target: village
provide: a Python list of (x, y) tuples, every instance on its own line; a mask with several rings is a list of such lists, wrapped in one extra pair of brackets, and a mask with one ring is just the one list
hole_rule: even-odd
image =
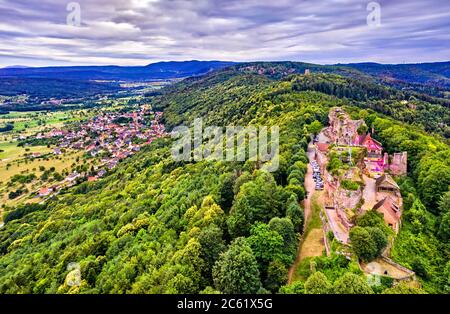
[[(330, 110), (329, 117), (329, 125), (321, 130), (309, 145), (308, 152), (310, 163), (305, 184), (308, 195), (305, 207), (305, 216), (311, 215), (311, 197), (315, 199), (321, 205), (320, 217), (323, 229), (319, 247), (323, 247), (328, 256), (332, 250), (332, 246), (329, 234), (341, 245), (338, 253), (351, 257), (351, 242), (349, 236), (350, 230), (355, 224), (355, 218), (372, 209), (382, 214), (385, 224), (391, 228), (393, 235), (399, 232), (401, 220), (403, 201), (399, 187), (393, 177), (407, 175), (407, 152), (400, 152), (390, 155), (384, 151), (382, 144), (373, 138), (374, 130), (370, 131), (363, 120), (353, 120), (342, 108), (336, 107)], [(395, 280), (413, 280), (414, 272), (395, 263), (389, 257), (393, 236), (387, 247), (379, 258), (367, 264), (361, 263), (360, 267), (368, 275), (390, 276)], [(321, 255), (321, 249), (311, 255)]]
[[(154, 112), (145, 106), (138, 110), (131, 112), (105, 111), (98, 115), (69, 129), (53, 129), (45, 133), (39, 133), (34, 136), (22, 137), (18, 139), (26, 142), (30, 140), (50, 140), (57, 143), (53, 148), (52, 154), (56, 156), (63, 155), (70, 151), (81, 151), (90, 157), (99, 159), (99, 164), (94, 167), (93, 171), (79, 173), (75, 171), (71, 173), (61, 181), (50, 186), (42, 186), (36, 193), (36, 197), (47, 198), (57, 193), (60, 189), (75, 185), (78, 181), (86, 180), (90, 182), (95, 181), (104, 176), (108, 170), (112, 170), (120, 161), (131, 156), (140, 150), (142, 146), (150, 144), (153, 140), (167, 135), (163, 124), (160, 123), (162, 112)], [(28, 157), (33, 159), (42, 157), (41, 152), (35, 152)]]

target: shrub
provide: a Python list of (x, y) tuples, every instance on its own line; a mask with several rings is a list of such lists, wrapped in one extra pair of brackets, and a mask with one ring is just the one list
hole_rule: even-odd
[(356, 182), (348, 180), (342, 180), (341, 183), (341, 187), (345, 189), (346, 190), (355, 191), (359, 189), (360, 185)]

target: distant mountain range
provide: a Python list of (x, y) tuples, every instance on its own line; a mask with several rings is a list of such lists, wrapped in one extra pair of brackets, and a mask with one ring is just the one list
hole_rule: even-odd
[(12, 65), (10, 66), (5, 67), (2, 69), (18, 69), (29, 68), (28, 66), (18, 65)]
[[(311, 74), (320, 73), (336, 74), (354, 79), (358, 81), (377, 83), (403, 91), (413, 92), (415, 96), (430, 102), (440, 102), (448, 106), (450, 93), (450, 62), (388, 65), (373, 63), (366, 63), (323, 65), (290, 61), (241, 63), (218, 61), (199, 61), (193, 60), (177, 62), (160, 62), (142, 66), (125, 67), (121, 66), (82, 66), (60, 67), (27, 67), (19, 66), (0, 69), (0, 95), (7, 96), (26, 95), (30, 97), (26, 103), (32, 107), (52, 98), (61, 99), (81, 98), (114, 93), (124, 89), (117, 81), (132, 82), (153, 81), (193, 77), (199, 77), (214, 71), (231, 72), (235, 71), (266, 76), (273, 80), (278, 80), (293, 74), (303, 74), (308, 68)], [(0, 109), (12, 110), (10, 106), (2, 105)]]
[[(203, 75), (209, 72), (238, 64), (234, 62), (218, 61), (175, 61), (154, 63), (146, 66), (132, 66), (128, 67), (118, 66), (80, 66), (58, 67), (34, 67), (12, 66), (0, 69), (0, 77), (61, 79), (76, 80), (110, 80), (133, 81), (169, 79)], [(450, 62), (444, 62), (413, 64), (393, 64), (361, 63), (322, 65), (298, 62), (273, 62), (273, 64), (291, 64), (297, 73), (307, 67), (314, 72), (333, 72), (339, 74), (351, 73), (356, 74), (357, 72), (373, 77), (379, 81), (390, 84), (414, 84), (427, 85), (439, 88), (450, 89)]]
[(173, 61), (169, 62), (160, 62), (142, 66), (125, 67), (119, 66), (80, 66), (58, 67), (34, 67), (30, 68), (21, 66), (16, 66), (0, 69), (0, 77), (27, 78), (63, 79), (74, 80), (117, 80), (126, 81), (149, 80), (170, 79), (187, 77), (200, 75), (235, 64), (234, 62), (214, 61), (201, 61), (194, 60), (178, 62)]

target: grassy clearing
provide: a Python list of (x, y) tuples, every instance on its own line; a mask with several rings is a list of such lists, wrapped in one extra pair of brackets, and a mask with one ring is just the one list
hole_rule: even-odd
[(311, 202), (311, 214), (306, 224), (306, 226), (302, 241), (299, 246), (299, 253), (298, 262), (294, 270), (291, 282), (299, 280), (305, 280), (305, 274), (309, 274), (309, 262), (312, 256), (322, 256), (324, 249), (322, 224), (320, 217), (321, 206), (319, 200), (319, 199), (323, 192), (316, 192), (312, 195)]
[(0, 142), (0, 167), (6, 165), (6, 164), (16, 160), (22, 158), (25, 153), (35, 153), (39, 152), (43, 154), (50, 152), (52, 150), (44, 146), (30, 146), (26, 148), (17, 146), (17, 142)]
[(306, 257), (300, 261), (294, 273), (294, 275), (292, 281), (306, 281), (310, 274), (311, 273), (310, 268), (310, 264), (313, 257)]
[[(58, 158), (52, 157), (47, 160), (40, 158), (29, 160), (25, 163), (23, 162), (19, 164), (16, 162), (11, 164), (9, 168), (6, 167), (7, 163), (5, 162), (0, 163), (0, 203), (8, 206), (20, 204), (24, 201), (29, 201), (29, 195), (33, 196), (32, 192), (43, 186), (50, 185), (58, 182), (52, 182), (54, 181), (43, 183), (39, 180), (35, 183), (27, 184), (25, 187), (31, 192), (27, 195), (25, 195), (21, 198), (11, 200), (7, 197), (9, 192), (17, 189), (18, 186), (8, 188), (7, 184), (12, 176), (16, 174), (29, 174), (34, 173), (39, 179), (43, 172), (38, 169), (42, 166), (47, 169), (54, 167), (56, 172), (61, 173), (64, 169), (69, 170), (73, 164), (78, 164), (75, 159), (82, 157), (83, 152), (74, 151)], [(1, 207), (0, 209), (0, 215), (1, 213)]]
[(312, 194), (311, 203), (311, 214), (307, 222), (304, 235), (307, 236), (309, 232), (313, 229), (320, 228), (321, 230), (322, 226), (320, 215), (321, 207), (319, 203), (319, 197), (321, 196), (322, 192), (316, 192)]
[(65, 123), (77, 121), (81, 120), (83, 116), (87, 115), (87, 110), (79, 110), (75, 111), (61, 111), (47, 112), (43, 111), (33, 112), (12, 112), (0, 116), (0, 124), (14, 122), (14, 130), (10, 133), (31, 134), (41, 131), (46, 128), (57, 128), (62, 127)]
[(25, 173), (29, 173), (33, 172), (40, 176), (41, 172), (37, 169), (41, 166), (45, 167), (45, 169), (49, 169), (51, 167), (55, 167), (55, 170), (59, 172), (65, 168), (69, 168), (72, 164), (76, 162), (76, 158), (82, 156), (84, 152), (74, 152), (72, 153), (61, 156), (61, 159), (57, 159), (53, 157), (46, 160), (41, 158), (31, 159), (27, 162), (23, 162), (19, 164), (15, 163), (12, 163), (8, 170), (6, 162), (0, 163), (0, 175), (1, 181), (5, 182), (9, 180), (9, 178), (16, 174)]
[[(0, 116), (0, 125), (4, 125), (8, 123), (14, 123), (14, 129), (8, 132), (0, 133), (0, 215), (1, 217), (3, 205), (8, 206), (14, 206), (26, 202), (33, 202), (40, 201), (40, 198), (32, 198), (36, 195), (35, 191), (43, 186), (48, 186), (57, 183), (51, 176), (48, 181), (41, 182), (40, 177), (45, 172), (39, 169), (42, 167), (49, 169), (54, 166), (56, 172), (60, 174), (65, 170), (72, 171), (72, 165), (86, 162), (81, 151), (72, 151), (57, 157), (52, 154), (53, 150), (53, 146), (50, 148), (46, 146), (37, 146), (17, 147), (18, 142), (17, 139), (20, 135), (25, 136), (32, 136), (40, 132), (46, 132), (52, 129), (66, 128), (67, 123), (75, 122), (87, 119), (94, 114), (94, 111), (87, 109), (64, 111), (11, 112)], [(25, 174), (23, 175), (35, 174), (37, 178), (34, 182), (25, 185), (15, 184), (9, 187), (11, 177), (18, 174)], [(29, 192), (18, 197), (12, 200), (9, 199), (8, 194), (19, 189), (27, 189)], [(24, 156), (24, 154), (40, 153), (46, 157), (31, 159)]]

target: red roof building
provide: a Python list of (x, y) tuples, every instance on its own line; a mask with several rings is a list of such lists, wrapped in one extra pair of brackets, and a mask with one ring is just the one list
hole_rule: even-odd
[(388, 196), (374, 205), (373, 209), (383, 214), (384, 219), (385, 223), (389, 225), (394, 231), (398, 232), (401, 214), (400, 206), (396, 203), (392, 197)]
[(323, 152), (327, 152), (330, 145), (325, 143), (320, 143), (320, 142), (316, 144), (318, 149), (319, 149), (319, 151)]
[(48, 196), (52, 191), (53, 190), (45, 187), (43, 189), (42, 187), (39, 191), (39, 196), (43, 197), (44, 196)]
[(93, 182), (97, 180), (98, 178), (95, 176), (89, 176), (88, 178), (88, 182)]
[(356, 137), (355, 144), (357, 145), (366, 147), (368, 151), (369, 155), (374, 155), (381, 156), (383, 148), (381, 143), (377, 141), (371, 137), (370, 133), (365, 134), (367, 135), (360, 135)]

